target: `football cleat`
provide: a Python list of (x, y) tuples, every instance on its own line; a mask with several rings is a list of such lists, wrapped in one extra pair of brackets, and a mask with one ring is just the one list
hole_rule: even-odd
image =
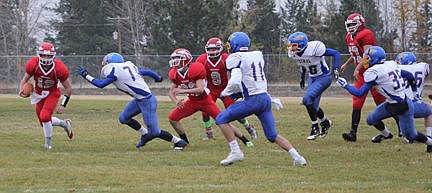
[(45, 144), (42, 146), (48, 150), (51, 150), (52, 148), (52, 146), (47, 144)]
[(184, 140), (180, 140), (179, 142), (175, 143), (173, 149), (176, 151), (180, 151), (184, 149), (187, 144)]
[(352, 131), (348, 132), (350, 133), (343, 133), (342, 136), (345, 141), (350, 141), (355, 142), (356, 140), (356, 133)]
[(253, 126), (253, 125), (249, 123), (245, 128), (248, 132), (250, 135), (252, 139), (256, 139), (258, 136), (257, 132)]
[(428, 153), (432, 153), (432, 145), (427, 145), (426, 153), (427, 152)]
[(393, 136), (390, 132), (389, 134), (386, 138), (384, 135), (380, 134), (377, 135), (372, 138), (371, 141), (374, 143), (379, 143), (385, 139), (392, 139), (393, 137)]
[(319, 134), (320, 132), (318, 124), (313, 124), (311, 127), (310, 137), (309, 135), (307, 138), (309, 140), (315, 140)]
[(69, 139), (72, 139), (74, 135), (73, 133), (72, 126), (71, 119), (66, 119), (65, 121), (67, 125), (65, 129)]
[(243, 160), (244, 156), (243, 152), (239, 151), (241, 152), (230, 152), (230, 153), (225, 159), (220, 162), (221, 165), (225, 166), (233, 164), (234, 162), (241, 161)]
[(320, 123), (321, 127), (321, 131), (319, 135), (319, 136), (323, 138), (326, 137), (326, 136), (328, 133), (329, 128), (331, 127), (333, 123), (332, 122), (331, 120), (327, 120), (325, 121)]
[(139, 148), (145, 145), (148, 141), (146, 134), (147, 135), (146, 133), (145, 135), (141, 135), (141, 137), (140, 141), (136, 144), (136, 148)]
[(294, 166), (306, 166), (307, 164), (307, 163), (304, 157), (300, 157), (299, 159), (295, 159), (294, 162)]

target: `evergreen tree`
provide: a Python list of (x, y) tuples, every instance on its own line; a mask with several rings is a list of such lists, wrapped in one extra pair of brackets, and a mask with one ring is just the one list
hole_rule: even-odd
[(280, 30), (281, 20), (275, 10), (275, 4), (273, 0), (257, 0), (255, 1), (250, 1), (249, 8), (245, 15), (248, 23), (245, 25), (253, 25), (254, 27), (249, 36), (254, 43), (256, 47), (265, 53), (278, 53), (281, 46), (280, 36), (281, 36)]
[(151, 15), (155, 17), (148, 19), (151, 39), (150, 45), (152, 46), (154, 52), (161, 54), (169, 54), (176, 48), (182, 47), (188, 49), (194, 55), (204, 52), (204, 46), (207, 40), (212, 37), (217, 37), (224, 39), (227, 37), (220, 37), (227, 34), (227, 27), (233, 19), (234, 14), (232, 14), (237, 2), (236, 0), (214, 1), (176, 0), (162, 0), (153, 2), (154, 9), (157, 12)]
[(61, 21), (55, 22), (55, 27), (58, 31), (57, 42), (58, 40), (58, 49), (63, 55), (78, 54), (105, 54), (109, 52), (117, 51), (117, 41), (113, 40), (113, 32), (115, 31), (115, 27), (111, 22), (107, 21), (108, 13), (105, 9), (106, 4), (104, 0), (86, 1), (88, 0), (60, 0), (59, 5), (55, 10), (61, 17)]

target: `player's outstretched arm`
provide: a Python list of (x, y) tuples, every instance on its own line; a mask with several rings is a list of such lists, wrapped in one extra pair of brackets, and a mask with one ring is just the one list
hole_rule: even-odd
[(342, 78), (344, 77), (339, 77), (337, 81), (337, 84), (342, 87), (346, 89), (349, 93), (359, 98), (363, 96), (372, 88), (373, 84), (374, 83), (368, 82), (366, 82), (366, 83), (362, 85), (362, 87), (358, 89), (352, 86), (347, 83), (346, 79)]
[(113, 66), (112, 70), (105, 79), (97, 79), (88, 74), (87, 70), (84, 67), (80, 66), (77, 69), (78, 73), (85, 79), (95, 86), (99, 88), (103, 88), (108, 85), (117, 80), (117, 77), (113, 74), (115, 73), (115, 69)]
[(162, 82), (163, 80), (162, 76), (159, 75), (155, 72), (151, 70), (139, 70), (138, 73), (142, 76), (148, 76), (152, 77), (155, 81), (156, 82)]

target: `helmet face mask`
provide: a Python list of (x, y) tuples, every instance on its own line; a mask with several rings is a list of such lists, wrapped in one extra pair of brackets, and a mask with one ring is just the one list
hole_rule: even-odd
[(206, 51), (208, 57), (212, 58), (216, 58), (220, 56), (223, 50), (223, 45), (222, 41), (218, 38), (210, 38), (207, 42), (205, 47), (205, 51)]
[(44, 66), (48, 66), (52, 65), (56, 54), (53, 44), (45, 42), (40, 45), (37, 51), (37, 54), (39, 58), (39, 64)]
[(190, 52), (187, 49), (181, 48), (175, 50), (173, 50), (175, 51), (171, 54), (169, 64), (171, 68), (176, 67), (177, 67), (180, 71), (184, 69), (182, 68), (190, 64), (192, 60), (192, 56)]

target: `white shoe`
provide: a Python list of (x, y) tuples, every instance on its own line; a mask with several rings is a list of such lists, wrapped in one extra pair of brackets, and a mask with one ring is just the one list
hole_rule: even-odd
[(48, 150), (52, 149), (52, 146), (47, 144), (45, 144), (42, 146)]
[(67, 125), (65, 129), (65, 130), (67, 133), (69, 139), (72, 139), (73, 137), (73, 133), (71, 125), (72, 123), (71, 124), (71, 119), (66, 119), (65, 121)]
[(277, 99), (272, 99), (272, 101), (271, 102), (275, 105), (276, 109), (277, 111), (278, 109), (278, 111), (284, 107), (282, 103), (279, 98), (275, 98)]
[(225, 166), (235, 163), (233, 162), (242, 161), (244, 157), (244, 156), (243, 152), (239, 151), (241, 152), (230, 152), (230, 153), (225, 159), (220, 162), (221, 165)]
[(307, 164), (307, 163), (304, 157), (300, 157), (299, 159), (294, 160), (294, 166), (306, 166)]

